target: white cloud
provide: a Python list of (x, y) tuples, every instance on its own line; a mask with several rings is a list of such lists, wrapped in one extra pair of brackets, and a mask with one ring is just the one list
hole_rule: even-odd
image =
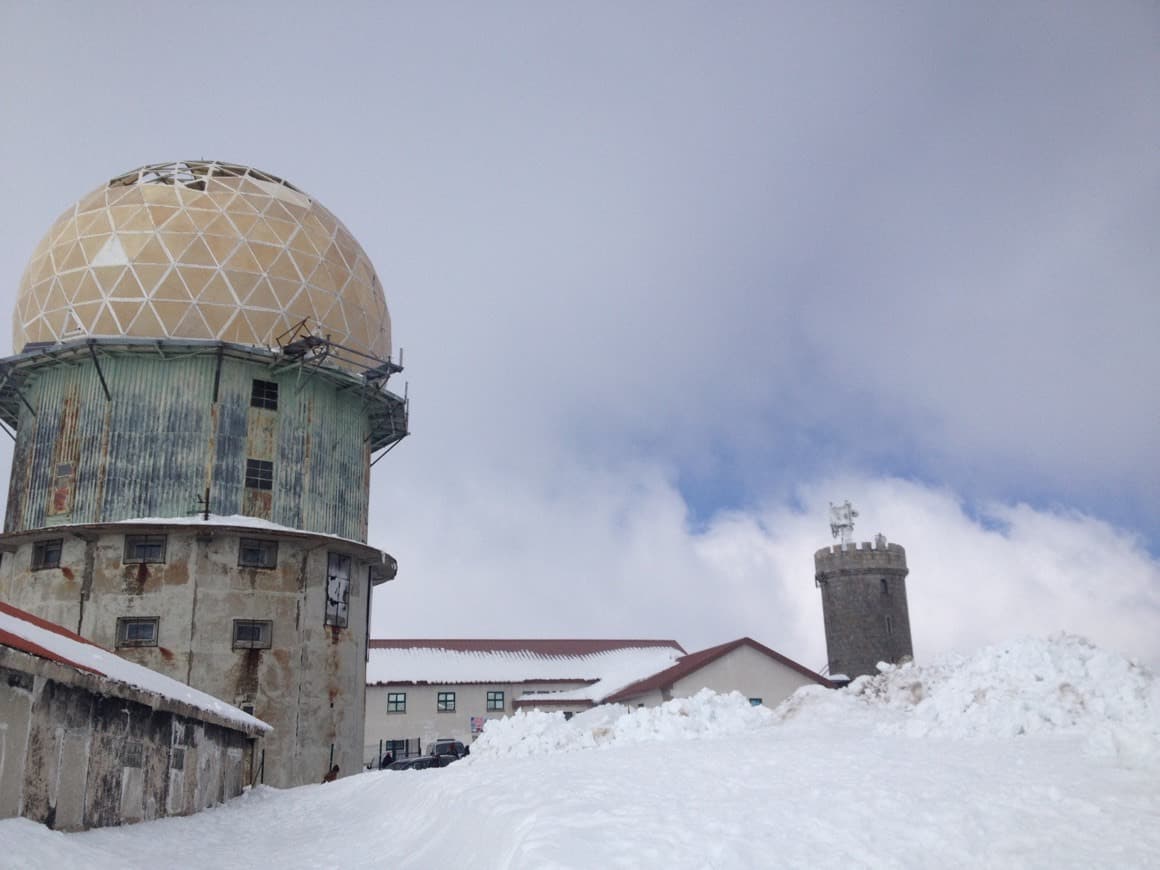
[(401, 577), (380, 593), (373, 625), (376, 634), (396, 636), (636, 636), (674, 638), (691, 650), (747, 634), (816, 669), (826, 661), (819, 596), (813, 582), (813, 552), (828, 544), (827, 502), (851, 498), (862, 513), (856, 537), (868, 540), (879, 530), (908, 549), (909, 601), (916, 654), (919, 658), (1023, 635), (1069, 630), (1117, 650), (1160, 664), (1160, 566), (1130, 534), (1075, 512), (1038, 511), (1025, 505), (990, 504), (978, 517), (969, 516), (955, 493), (909, 481), (850, 476), (804, 484), (793, 504), (771, 503), (754, 510), (719, 513), (704, 528), (693, 528), (682, 495), (660, 469), (645, 464), (597, 471), (561, 463), (550, 483), (511, 475), (484, 483), (478, 475), (468, 483), (403, 475), (393, 484), (392, 511), (380, 504), (374, 540), (400, 557)]

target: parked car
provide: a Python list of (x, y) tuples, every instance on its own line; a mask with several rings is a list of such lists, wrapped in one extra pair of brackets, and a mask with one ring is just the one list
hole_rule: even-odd
[(441, 738), (435, 741), (428, 748), (428, 753), (433, 756), (442, 757), (448, 757), (455, 760), (462, 758), (469, 753), (464, 744), (458, 740)]
[(431, 768), (445, 767), (457, 759), (447, 756), (426, 755), (399, 760), (393, 763), (386, 769), (393, 770), (419, 770)]

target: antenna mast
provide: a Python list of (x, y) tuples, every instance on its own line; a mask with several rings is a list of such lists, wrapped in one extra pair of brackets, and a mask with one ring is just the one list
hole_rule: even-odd
[(854, 526), (854, 518), (860, 515), (853, 507), (848, 499), (843, 504), (835, 506), (831, 501), (830, 506), (830, 526), (832, 537), (839, 540), (843, 548), (852, 541), (852, 533)]

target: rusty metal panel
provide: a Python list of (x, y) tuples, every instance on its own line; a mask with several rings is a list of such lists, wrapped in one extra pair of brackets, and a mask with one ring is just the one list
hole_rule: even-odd
[(109, 433), (104, 474), (104, 490), (100, 504), (100, 519), (108, 520), (142, 516), (188, 516), (198, 510), (198, 496), (205, 490), (205, 454), (212, 397), (214, 358), (206, 356), (164, 360), (144, 353), (104, 358), (100, 363), (112, 397), (108, 422)]
[[(369, 495), (370, 416), (357, 389), (344, 389), (332, 380), (295, 368), (274, 369), (262, 362), (225, 358), (218, 377), (218, 403), (212, 402), (218, 359), (212, 352), (173, 357), (139, 351), (130, 353), (99, 353), (97, 363), (89, 359), (45, 363), (29, 380), (26, 391), (35, 415), (23, 410), (16, 445), (6, 529), (10, 531), (64, 523), (106, 522), (145, 516), (193, 516), (207, 487), (211, 489), (210, 510), (221, 515), (246, 513), (287, 526), (365, 541)], [(274, 462), (274, 489), (247, 494), (245, 472), (247, 458)], [(277, 411), (249, 407), (254, 378), (278, 382), (280, 398)], [(112, 399), (105, 397), (102, 374)]]

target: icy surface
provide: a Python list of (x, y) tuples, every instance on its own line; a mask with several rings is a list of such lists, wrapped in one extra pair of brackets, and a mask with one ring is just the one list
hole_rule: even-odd
[[(471, 756), (442, 770), (362, 773), (331, 784), (280, 791), (259, 786), (230, 804), (190, 817), (64, 836), (24, 820), (0, 821), (0, 838), (11, 866), (28, 868), (219, 867), (566, 868), (1068, 868), (1160, 866), (1160, 787), (1156, 681), (1148, 671), (1071, 636), (1043, 641), (1020, 641), (920, 667), (900, 668), (837, 692), (808, 686), (775, 711), (747, 707), (738, 696), (701, 695), (654, 709), (596, 708), (565, 722), (560, 714), (528, 714), (489, 721)], [(1113, 751), (1096, 735), (1110, 731), (1133, 742), (1129, 752)]]
[(92, 643), (73, 639), (33, 624), (0, 610), (0, 628), (39, 646), (62, 658), (109, 678), (213, 713), (224, 719), (264, 731), (272, 730), (270, 725), (219, 699), (145, 667), (124, 659)]

